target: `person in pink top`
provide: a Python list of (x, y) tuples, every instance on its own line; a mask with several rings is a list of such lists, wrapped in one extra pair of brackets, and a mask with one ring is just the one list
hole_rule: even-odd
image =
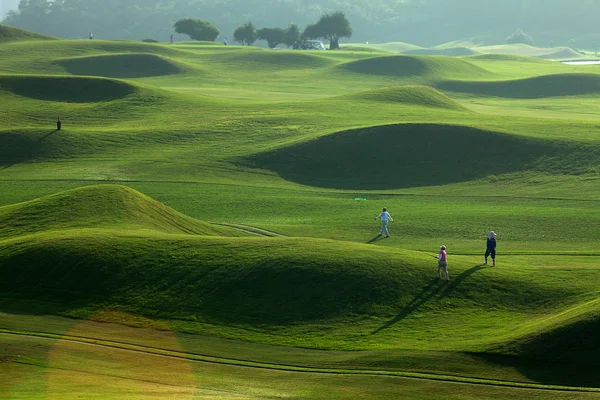
[(438, 257), (438, 262), (437, 277), (442, 279), (441, 272), (443, 270), (445, 277), (446, 281), (449, 281), (449, 277), (447, 267), (447, 260), (446, 247), (447, 246), (443, 245), (440, 247), (440, 251)]

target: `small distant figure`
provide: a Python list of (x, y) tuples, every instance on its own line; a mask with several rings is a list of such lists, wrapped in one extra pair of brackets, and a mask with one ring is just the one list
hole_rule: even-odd
[(440, 251), (438, 257), (437, 279), (438, 278), (442, 279), (441, 272), (442, 270), (446, 278), (444, 279), (449, 282), (449, 278), (447, 266), (447, 260), (446, 247), (447, 246), (443, 245), (440, 247)]
[(223, 42), (226, 47), (228, 44), (228, 42), (227, 37), (226, 39), (225, 37)]
[(170, 44), (173, 44), (174, 42), (174, 34), (171, 34), (170, 37)]
[(393, 221), (393, 219), (389, 213), (388, 213), (386, 208), (384, 206), (381, 213), (374, 220), (381, 219), (382, 223), (382, 226), (378, 236), (380, 236), (385, 233), (386, 238), (390, 236), (389, 233), (387, 226), (388, 225), (388, 221)]
[(62, 124), (60, 119), (60, 115), (59, 114), (56, 124), (57, 130), (60, 131), (61, 129)]
[(92, 32), (90, 32), (89, 35), (89, 39), (92, 40), (93, 38), (94, 37)]
[(485, 254), (484, 265), (488, 265), (488, 258), (491, 254), (492, 262), (492, 267), (496, 266), (496, 236), (497, 236), (494, 231), (491, 231), (488, 236), (486, 243), (486, 250)]

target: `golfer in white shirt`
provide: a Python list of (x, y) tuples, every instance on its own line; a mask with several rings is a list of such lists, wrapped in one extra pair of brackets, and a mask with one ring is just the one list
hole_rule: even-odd
[(388, 221), (393, 221), (393, 219), (389, 213), (388, 213), (386, 208), (383, 208), (381, 213), (374, 220), (381, 219), (382, 223), (382, 227), (380, 231), (378, 236), (381, 236), (384, 232), (386, 238), (390, 236), (389, 233), (388, 228), (387, 230)]

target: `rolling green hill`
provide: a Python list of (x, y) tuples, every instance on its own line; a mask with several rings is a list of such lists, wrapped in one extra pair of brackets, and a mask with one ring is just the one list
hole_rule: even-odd
[(144, 54), (135, 53), (131, 54), (109, 55), (80, 57), (60, 60), (58, 63), (70, 74), (77, 75), (100, 76), (114, 78), (135, 78), (176, 74), (184, 72), (184, 68), (176, 63), (154, 54)]
[(17, 41), (42, 40), (54, 40), (55, 38), (48, 36), (39, 34), (0, 24), (0, 43), (3, 43)]
[(578, 147), (565, 142), (553, 142), (527, 139), (500, 133), (479, 130), (463, 126), (414, 124), (384, 126), (340, 132), (311, 141), (261, 154), (249, 159), (250, 165), (275, 171), (285, 179), (306, 185), (342, 189), (368, 190), (406, 187), (443, 185), (455, 182), (478, 180), (490, 175), (499, 175), (531, 170), (568, 174), (578, 174), (595, 165), (600, 148), (596, 146)]
[[(77, 299), (84, 304), (88, 295), (96, 301), (112, 301), (115, 307), (125, 306), (154, 317), (170, 315), (185, 319), (193, 315), (230, 321), (285, 324), (337, 316), (384, 315), (419, 298), (419, 292), (430, 283), (430, 255), (415, 252), (387, 250), (365, 245), (308, 239), (231, 239), (231, 230), (212, 226), (186, 217), (135, 191), (121, 186), (103, 185), (83, 188), (0, 209), (4, 238), (1, 250), (5, 289), (26, 296), (33, 289), (43, 298), (41, 286), (48, 282), (48, 295), (56, 295), (59, 304), (65, 301), (61, 296), (70, 297), (65, 305)], [(594, 284), (583, 281), (577, 291), (558, 286), (547, 287), (548, 278), (535, 284), (535, 280), (525, 280), (506, 271), (483, 278), (476, 278), (472, 285), (450, 294), (468, 276), (482, 269), (478, 266), (461, 275), (449, 288), (437, 287), (447, 295), (482, 311), (496, 301), (513, 311), (533, 310), (565, 303), (586, 293), (581, 290)], [(589, 303), (588, 310), (596, 310), (596, 303)], [(495, 286), (495, 296), (487, 294)], [(512, 300), (497, 300), (506, 295)], [(172, 283), (166, 287), (164, 279)]]
[(125, 97), (133, 93), (135, 88), (127, 83), (111, 80), (96, 78), (54, 77), (45, 76), (0, 76), (0, 84), (3, 89), (17, 95), (34, 99), (39, 100), (58, 102), (88, 103), (113, 100)]
[(371, 101), (403, 105), (411, 105), (463, 111), (466, 110), (465, 108), (442, 93), (428, 86), (400, 86), (382, 89), (372, 90), (350, 95), (343, 96), (342, 98), (355, 101)]
[(339, 68), (348, 71), (360, 74), (364, 74), (399, 77), (429, 77), (433, 76), (437, 78), (454, 76), (459, 77), (468, 77), (471, 79), (476, 79), (488, 75), (492, 75), (489, 72), (466, 61), (447, 57), (431, 56), (381, 56), (350, 62), (341, 65)]
[(163, 233), (182, 234), (231, 236), (233, 231), (197, 221), (182, 214), (132, 189), (123, 186), (101, 185), (80, 188), (27, 202), (0, 208), (1, 234), (4, 238), (19, 236), (40, 232), (87, 228), (91, 229), (138, 230), (152, 230)]
[(600, 92), (600, 75), (592, 74), (560, 74), (556, 75), (549, 75), (519, 80), (486, 82), (482, 81), (477, 82), (461, 81), (449, 81), (438, 83), (436, 86), (441, 90), (466, 93), (473, 95), (515, 98), (531, 99), (562, 96), (583, 96), (590, 95), (597, 96)]
[[(445, 364), (442, 370), (452, 374), (466, 368), (448, 362), (444, 356), (427, 352), (454, 351), (460, 357), (478, 357), (490, 364), (509, 361), (522, 366), (522, 375), (528, 381), (594, 387), (594, 370), (598, 365), (597, 351), (593, 350), (593, 339), (597, 334), (600, 311), (596, 288), (597, 268), (551, 268), (508, 261), (496, 269), (473, 264), (468, 257), (452, 256), (451, 280), (448, 284), (433, 278), (431, 254), (404, 250), (388, 249), (364, 244), (304, 238), (241, 238), (242, 233), (206, 224), (184, 216), (135, 191), (121, 186), (103, 185), (73, 190), (21, 204), (0, 208), (3, 230), (0, 245), (0, 307), (13, 313), (57, 314), (82, 319), (121, 313), (119, 323), (137, 326), (146, 319), (171, 330), (249, 340), (261, 343), (292, 345), (321, 349), (356, 350), (399, 349), (424, 352), (419, 356), (413, 353), (411, 362), (423, 363), (420, 371), (434, 371), (431, 356)], [(376, 368), (407, 368), (410, 363), (377, 357), (366, 364)], [(577, 376), (561, 377), (546, 362), (570, 366)], [(490, 378), (487, 369), (474, 375)]]

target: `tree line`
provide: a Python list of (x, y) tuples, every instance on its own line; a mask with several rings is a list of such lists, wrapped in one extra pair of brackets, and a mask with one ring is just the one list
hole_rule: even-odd
[(258, 26), (273, 27), (295, 23), (303, 29), (325, 14), (343, 9), (354, 30), (353, 41), (384, 42), (403, 41), (425, 46), (436, 45), (450, 40), (474, 38), (488, 44), (503, 43), (507, 36), (519, 29), (534, 37), (537, 45), (549, 45), (552, 41), (559, 45), (567, 45), (573, 39), (583, 46), (596, 42), (600, 37), (596, 27), (600, 8), (599, 0), (420, 0), (185, 0), (20, 0), (19, 9), (10, 13), (3, 23), (20, 28), (60, 37), (71, 38), (85, 37), (92, 30), (97, 38), (114, 39), (136, 39), (152, 38), (167, 41), (174, 23), (182, 18), (199, 18), (204, 21), (210, 21), (229, 37), (242, 24), (251, 21)]
[[(339, 49), (339, 39), (344, 37), (348, 38), (352, 36), (352, 28), (349, 21), (343, 12), (339, 11), (332, 13), (324, 13), (317, 23), (308, 25), (302, 33), (298, 24), (292, 23), (286, 28), (265, 28), (257, 29), (251, 21), (237, 27), (233, 33), (234, 40), (242, 45), (252, 45), (258, 40), (265, 40), (271, 49), (281, 44), (291, 47), (296, 45), (303, 40), (316, 39), (324, 39), (329, 41), (331, 49)], [(185, 18), (176, 22), (174, 26), (176, 32), (188, 35), (192, 40), (207, 41), (215, 41), (221, 33), (212, 23), (198, 19)]]

